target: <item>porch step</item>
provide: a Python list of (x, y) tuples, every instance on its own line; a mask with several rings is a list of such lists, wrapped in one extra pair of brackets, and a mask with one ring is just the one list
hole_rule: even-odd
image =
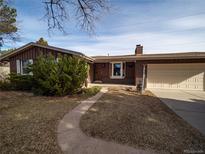
[(96, 81), (93, 82), (95, 83), (104, 83), (100, 80), (96, 80)]

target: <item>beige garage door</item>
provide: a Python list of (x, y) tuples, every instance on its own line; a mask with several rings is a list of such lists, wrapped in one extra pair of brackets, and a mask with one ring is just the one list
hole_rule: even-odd
[(168, 89), (176, 89), (195, 90), (205, 90), (205, 63), (201, 63), (203, 64), (149, 64), (147, 68), (147, 88), (151, 88)]

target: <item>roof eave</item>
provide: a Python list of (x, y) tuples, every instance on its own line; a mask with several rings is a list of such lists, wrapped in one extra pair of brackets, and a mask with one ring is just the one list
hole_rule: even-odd
[(123, 57), (125, 58), (121, 57), (117, 57), (115, 58), (98, 58), (94, 59), (94, 62), (100, 63), (101, 62), (106, 62), (119, 61), (123, 61), (132, 62), (136, 61), (136, 57), (129, 57), (131, 58)]
[(99, 58), (95, 58), (94, 61), (96, 63), (110, 62), (115, 61), (128, 61), (126, 62), (135, 61), (150, 60), (166, 60), (185, 59), (187, 60), (192, 59), (205, 59), (205, 56), (173, 56), (169, 57), (171, 56), (167, 57), (163, 56), (163, 57), (158, 56), (154, 57), (144, 56), (137, 56), (133, 57), (128, 57), (130, 58), (124, 57), (125, 58), (121, 57), (111, 57)]
[(186, 60), (191, 59), (205, 59), (205, 56), (175, 56), (171, 57), (137, 57), (136, 60), (164, 60), (179, 59), (188, 59)]
[(95, 61), (94, 60), (93, 58), (86, 56), (83, 54), (79, 52), (69, 50), (55, 47), (51, 46), (45, 46), (37, 44), (33, 42), (31, 42), (15, 50), (9, 54), (6, 55), (2, 57), (0, 57), (0, 61), (8, 61), (11, 56), (17, 54), (17, 53), (26, 49), (30, 47), (35, 46), (45, 48), (52, 50), (55, 50), (59, 52), (73, 55), (84, 58), (85, 59), (91, 62)]
[(31, 42), (27, 44), (17, 49), (16, 49), (10, 53), (5, 55), (6, 56), (1, 56), (0, 59), (0, 61), (8, 61), (11, 56), (16, 54), (16, 53), (29, 47), (34, 43), (32, 42)]

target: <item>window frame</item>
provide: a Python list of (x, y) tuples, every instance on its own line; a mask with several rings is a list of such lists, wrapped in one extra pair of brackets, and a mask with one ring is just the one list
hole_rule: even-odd
[(20, 59), (16, 59), (16, 72), (17, 74), (21, 74), (21, 60)]
[[(17, 72), (18, 74), (21, 74), (21, 75), (33, 75), (33, 73), (32, 72), (26, 73), (26, 72), (24, 72), (24, 70), (26, 66), (23, 67), (23, 61), (28, 61), (28, 64), (26, 65), (33, 64), (33, 59), (17, 59), (16, 61), (19, 61), (20, 62), (20, 72)], [(16, 69), (18, 69), (17, 67), (19, 67), (19, 66), (16, 66)], [(16, 63), (17, 63), (17, 62)]]
[[(121, 61), (111, 62), (111, 65), (112, 65), (112, 72), (111, 72), (112, 74), (111, 74), (111, 77), (112, 79), (124, 79), (125, 77), (126, 70), (125, 69), (126, 68), (126, 62), (125, 65), (124, 65), (124, 62)], [(120, 64), (122, 66), (120, 67), (120, 76), (116, 76), (114, 75), (114, 66), (115, 64)], [(123, 73), (123, 67), (125, 67), (124, 69), (125, 73)], [(123, 66), (124, 65), (124, 66)], [(123, 75), (124, 74), (124, 75)]]
[(26, 69), (26, 67), (28, 64), (25, 66), (23, 65), (24, 61), (28, 63), (29, 60), (27, 59), (23, 60), (21, 60), (21, 74), (23, 75), (27, 75), (29, 73), (24, 72), (24, 69)]

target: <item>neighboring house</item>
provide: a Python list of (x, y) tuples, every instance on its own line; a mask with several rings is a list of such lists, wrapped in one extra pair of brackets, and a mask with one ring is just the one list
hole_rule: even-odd
[(7, 78), (9, 73), (10, 73), (10, 68), (9, 63), (4, 61), (5, 62), (0, 62), (0, 80), (3, 80)]
[(118, 84), (127, 84), (136, 85), (140, 83), (142, 84), (144, 88), (176, 89), (180, 89), (197, 90), (205, 91), (205, 52), (176, 53), (164, 54), (143, 54), (143, 46), (137, 45), (135, 50), (135, 54), (131, 55), (111, 56), (102, 56), (88, 57), (81, 53), (59, 48), (48, 46), (44, 46), (33, 43), (30, 43), (16, 50), (12, 53), (1, 59), (10, 61), (11, 72), (14, 72), (24, 74), (24, 69), (28, 63), (32, 63), (41, 52), (45, 53), (52, 52), (55, 56), (58, 53), (73, 55), (75, 55), (86, 59), (90, 66), (89, 77), (89, 81), (92, 82), (113, 83)]

